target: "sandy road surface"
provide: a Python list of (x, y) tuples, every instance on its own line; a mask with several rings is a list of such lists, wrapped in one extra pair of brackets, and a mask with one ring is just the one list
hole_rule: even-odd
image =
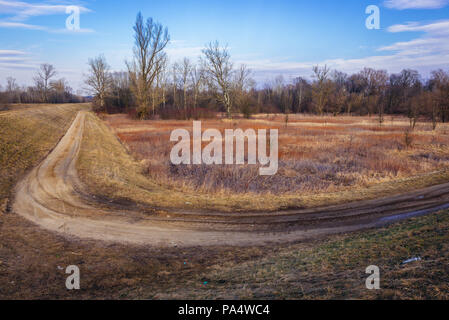
[(137, 212), (105, 205), (105, 202), (86, 200), (83, 185), (78, 179), (75, 165), (80, 148), (85, 122), (89, 121), (86, 116), (86, 112), (81, 111), (57, 146), (41, 164), (35, 168), (17, 185), (13, 211), (46, 229), (76, 237), (157, 246), (203, 246), (226, 245), (258, 245), (270, 242), (286, 242), (314, 238), (320, 236), (381, 226), (394, 221), (441, 210), (449, 207), (449, 184), (435, 186), (398, 196), (374, 200), (357, 202), (336, 206), (269, 213), (248, 213), (180, 212), (143, 216)]

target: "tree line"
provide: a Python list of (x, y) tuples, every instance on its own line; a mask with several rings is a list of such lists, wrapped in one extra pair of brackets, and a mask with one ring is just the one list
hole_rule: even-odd
[(146, 119), (157, 116), (165, 118), (176, 118), (187, 119), (207, 116), (215, 111), (223, 111), (230, 117), (244, 105), (250, 106), (248, 91), (255, 87), (254, 81), (250, 78), (250, 71), (243, 65), (235, 68), (227, 48), (222, 46), (217, 42), (210, 42), (203, 51), (203, 57), (196, 63), (185, 57), (182, 61), (169, 65), (165, 49), (170, 40), (168, 29), (150, 19), (145, 20), (139, 12), (134, 27), (134, 38), (135, 42), (132, 60), (126, 62), (127, 70), (123, 72), (112, 72), (104, 56), (101, 55), (88, 61), (89, 73), (85, 81), (95, 98), (94, 102), (97, 109), (108, 112), (131, 112), (141, 119)]
[(386, 114), (407, 116), (410, 120), (410, 125), (413, 129), (421, 116), (432, 120), (435, 129), (438, 121), (445, 122), (449, 121), (449, 72), (440, 69), (432, 72), (429, 79), (424, 80), (417, 70), (405, 69), (399, 73), (390, 75), (384, 70), (377, 70), (370, 68), (365, 68), (359, 72), (351, 75), (335, 70), (331, 70), (326, 66), (315, 66), (313, 70), (313, 82), (302, 78), (296, 78), (292, 84), (285, 84), (281, 75), (272, 84), (268, 84), (261, 90), (253, 90), (249, 93), (255, 103), (257, 111), (264, 112), (271, 109), (275, 112), (290, 113), (312, 113), (320, 115), (362, 115), (376, 116), (380, 124), (384, 123)]
[(85, 99), (73, 93), (73, 90), (64, 78), (56, 79), (57, 72), (54, 66), (50, 64), (42, 64), (34, 77), (34, 86), (23, 86), (19, 85), (16, 79), (12, 77), (8, 77), (6, 80), (6, 86), (3, 88), (0, 84), (0, 105), (34, 103), (76, 103), (83, 102)]
[[(424, 79), (416, 70), (406, 69), (396, 74), (389, 74), (384, 70), (366, 68), (352, 75), (324, 66), (313, 67), (311, 80), (299, 77), (287, 83), (282, 75), (260, 87), (251, 77), (251, 71), (244, 65), (234, 66), (228, 48), (216, 41), (208, 43), (202, 51), (202, 55), (196, 62), (187, 58), (170, 64), (165, 50), (170, 40), (168, 30), (151, 18), (145, 19), (139, 12), (134, 27), (134, 46), (132, 59), (126, 62), (126, 71), (112, 72), (103, 54), (88, 61), (89, 70), (84, 81), (87, 89), (93, 97), (96, 110), (110, 113), (126, 112), (140, 119), (159, 118), (187, 119), (210, 117), (221, 111), (229, 117), (237, 113), (249, 118), (253, 113), (308, 113), (320, 115), (367, 115), (376, 117), (381, 125), (387, 114), (408, 116), (412, 129), (420, 117), (430, 118), (435, 129), (438, 122), (449, 122), (449, 72), (440, 69), (433, 71), (428, 79)], [(53, 65), (43, 64), (34, 78), (35, 86), (19, 87), (14, 78), (8, 78), (6, 88), (0, 91), (0, 103), (22, 103), (37, 102), (52, 103), (79, 102), (83, 99), (73, 93), (70, 87), (64, 79), (54, 80), (56, 73)]]
[(112, 73), (103, 55), (89, 61), (90, 71), (86, 83), (92, 89), (98, 109), (110, 112), (128, 112), (143, 120), (154, 117), (187, 119), (207, 116), (213, 112), (224, 112), (230, 118), (234, 112), (249, 117), (254, 113), (311, 113), (320, 115), (331, 114), (336, 116), (344, 114), (376, 116), (381, 124), (385, 121), (385, 114), (399, 114), (409, 116), (411, 128), (421, 116), (431, 119), (435, 128), (438, 121), (445, 122), (449, 121), (449, 73), (442, 70), (432, 71), (430, 79), (424, 80), (417, 71), (409, 69), (390, 75), (387, 71), (366, 68), (355, 74), (350, 75), (337, 70), (332, 70), (326, 66), (314, 66), (312, 80), (299, 77), (289, 84), (281, 76), (259, 88), (251, 77), (251, 71), (244, 65), (235, 67), (232, 61), (227, 47), (222, 47), (217, 41), (207, 44), (198, 61), (194, 62), (187, 58), (170, 65), (164, 50), (170, 39), (167, 28), (149, 18), (145, 21), (139, 12), (134, 27), (134, 40), (133, 59), (127, 63), (127, 71)]

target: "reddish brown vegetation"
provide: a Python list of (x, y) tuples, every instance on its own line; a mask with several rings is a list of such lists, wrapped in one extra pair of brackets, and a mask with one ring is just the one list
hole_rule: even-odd
[(174, 144), (170, 142), (170, 135), (173, 129), (178, 128), (192, 129), (192, 121), (135, 121), (124, 115), (105, 116), (106, 121), (116, 132), (121, 141), (125, 143), (135, 157), (145, 163), (148, 175), (161, 183), (210, 192), (229, 190), (240, 193), (250, 192), (261, 193), (270, 192), (275, 194), (333, 192), (347, 188), (360, 187), (437, 170), (447, 166), (449, 159), (447, 126), (443, 125), (436, 131), (432, 131), (432, 123), (420, 123), (407, 137), (405, 133), (409, 125), (408, 119), (404, 118), (391, 119), (381, 126), (377, 123), (377, 119), (365, 117), (323, 117), (291, 115), (286, 126), (285, 116), (261, 115), (252, 120), (235, 119), (231, 121), (218, 119), (202, 121), (203, 130), (217, 127), (222, 133), (226, 129), (279, 129), (279, 170), (276, 175), (268, 177), (259, 176), (257, 166), (205, 166), (174, 166), (170, 164), (170, 151)]

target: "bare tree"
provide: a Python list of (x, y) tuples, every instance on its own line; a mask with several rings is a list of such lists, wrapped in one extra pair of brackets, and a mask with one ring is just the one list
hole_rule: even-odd
[(151, 92), (152, 104), (152, 113), (154, 117), (155, 113), (156, 106), (160, 105), (164, 100), (165, 99), (161, 93), (162, 89), (161, 90), (162, 84), (162, 78), (164, 74), (167, 67), (167, 58), (165, 55), (164, 58), (159, 61), (158, 62), (159, 65), (157, 66), (158, 72), (157, 72), (154, 85), (153, 84)]
[(330, 110), (334, 116), (336, 116), (341, 113), (344, 109), (348, 102), (349, 97), (347, 87), (347, 82), (348, 74), (335, 70), (332, 73), (331, 77), (334, 84), (332, 89), (331, 100), (331, 105)]
[(422, 85), (420, 80), (420, 76), (418, 71), (409, 69), (406, 69), (401, 71), (400, 79), (401, 85), (403, 89), (403, 96), (402, 98), (407, 109), (407, 115), (410, 120), (410, 125), (414, 130), (420, 111), (420, 106), (419, 99), (411, 99), (412, 97), (417, 96), (421, 93)]
[(298, 113), (302, 111), (303, 102), (305, 99), (306, 92), (308, 88), (308, 84), (307, 80), (302, 78), (303, 77), (299, 77), (294, 80), (295, 90), (295, 94), (294, 92), (296, 105), (295, 112)]
[(235, 74), (234, 86), (236, 90), (240, 91), (244, 91), (250, 88), (254, 84), (252, 79), (251, 78), (251, 70), (247, 68), (247, 66), (243, 64), (242, 64)]
[(89, 64), (89, 74), (85, 82), (88, 86), (91, 92), (93, 92), (95, 96), (98, 100), (102, 111), (105, 107), (105, 101), (108, 93), (111, 87), (111, 81), (110, 68), (106, 61), (105, 56), (101, 55), (93, 59), (89, 59), (88, 66)]
[(164, 109), (165, 109), (167, 101), (167, 89), (169, 85), (169, 78), (168, 61), (166, 61), (166, 64), (159, 76), (160, 80), (159, 81), (162, 93), (162, 105)]
[(8, 103), (9, 102), (12, 103), (19, 102), (17, 103), (21, 103), (20, 98), (20, 92), (19, 94), (20, 88), (18, 84), (17, 85), (16, 79), (12, 77), (9, 77), (5, 80), (7, 80), (6, 90)]
[(279, 75), (274, 79), (273, 88), (276, 95), (280, 96), (285, 86), (285, 80), (283, 76), (284, 75)]
[(130, 74), (131, 84), (138, 106), (138, 113), (141, 119), (148, 117), (152, 87), (157, 76), (163, 67), (166, 56), (164, 50), (170, 39), (167, 28), (164, 29), (162, 25), (153, 21), (150, 17), (145, 22), (141, 13), (138, 13), (134, 28), (135, 36), (134, 57), (133, 61), (127, 64), (128, 70)]
[(179, 109), (179, 107), (177, 104), (177, 99), (178, 81), (178, 73), (179, 67), (178, 63), (174, 63), (172, 67), (172, 80), (173, 98), (173, 107)]
[(247, 116), (249, 116), (248, 112), (250, 107), (250, 102), (247, 94), (249, 89), (254, 86), (254, 81), (250, 78), (251, 72), (246, 65), (241, 65), (239, 69), (235, 72), (233, 85), (232, 89), (232, 93), (233, 99), (239, 108), (241, 109), (243, 108)]
[(434, 97), (434, 102), (438, 108), (442, 123), (446, 123), (449, 119), (449, 72), (446, 72), (441, 69), (432, 72), (432, 75), (430, 80), (433, 93)]
[(428, 115), (432, 122), (432, 130), (435, 131), (437, 127), (438, 121), (439, 112), (438, 103), (436, 103), (434, 95), (434, 92), (430, 91), (423, 91), (419, 97), (418, 98), (418, 102), (422, 107), (423, 111)]
[(201, 88), (202, 85), (204, 81), (204, 71), (201, 67), (195, 66), (193, 66), (191, 72), (191, 79), (193, 90), (193, 106), (194, 110), (196, 110), (198, 102), (198, 98)]
[(183, 102), (185, 115), (187, 118), (187, 92), (188, 90), (190, 77), (189, 76), (191, 73), (192, 69), (192, 65), (189, 59), (188, 58), (184, 58), (182, 63), (179, 66), (179, 72), (181, 76), (182, 85), (183, 91)]
[(7, 109), (7, 106), (3, 105), (7, 103), (7, 99), (6, 94), (3, 93), (3, 88), (1, 84), (0, 85), (0, 110)]
[(322, 115), (325, 109), (328, 104), (329, 98), (332, 88), (332, 83), (330, 80), (330, 70), (326, 65), (322, 67), (317, 66), (313, 67), (314, 77), (316, 79), (313, 92), (315, 107), (318, 114)]
[(129, 72), (115, 72), (111, 74), (111, 91), (109, 95), (112, 99), (108, 102), (114, 107), (122, 112), (127, 112), (133, 104), (133, 95), (131, 91), (130, 87)]
[(50, 87), (52, 91), (54, 94), (52, 94), (52, 101), (60, 101), (64, 103), (68, 102), (68, 96), (72, 94), (72, 89), (64, 78), (55, 81), (51, 81), (50, 83)]
[(366, 100), (366, 104), (368, 107), (369, 116), (370, 115), (375, 112), (375, 108), (377, 110), (380, 125), (384, 122), (384, 108), (385, 104), (381, 100), (384, 94), (387, 85), (388, 79), (388, 73), (384, 70), (377, 70), (370, 68), (364, 68), (360, 73), (362, 80), (364, 84), (364, 92)]
[(227, 47), (221, 48), (218, 41), (209, 43), (203, 51), (204, 59), (202, 60), (209, 88), (214, 92), (218, 101), (224, 105), (228, 118), (231, 118), (232, 105), (231, 94), (233, 78), (233, 65), (230, 60), (230, 55)]
[(56, 74), (57, 73), (53, 65), (49, 64), (42, 64), (39, 69), (35, 78), (34, 79), (36, 86), (41, 93), (42, 97), (44, 103), (48, 103), (48, 94), (50, 87), (50, 81)]

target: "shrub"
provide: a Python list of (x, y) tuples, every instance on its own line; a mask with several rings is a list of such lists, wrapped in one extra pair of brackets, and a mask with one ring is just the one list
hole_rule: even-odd
[(407, 149), (412, 147), (414, 138), (412, 133), (410, 129), (406, 129), (404, 133), (404, 142)]

